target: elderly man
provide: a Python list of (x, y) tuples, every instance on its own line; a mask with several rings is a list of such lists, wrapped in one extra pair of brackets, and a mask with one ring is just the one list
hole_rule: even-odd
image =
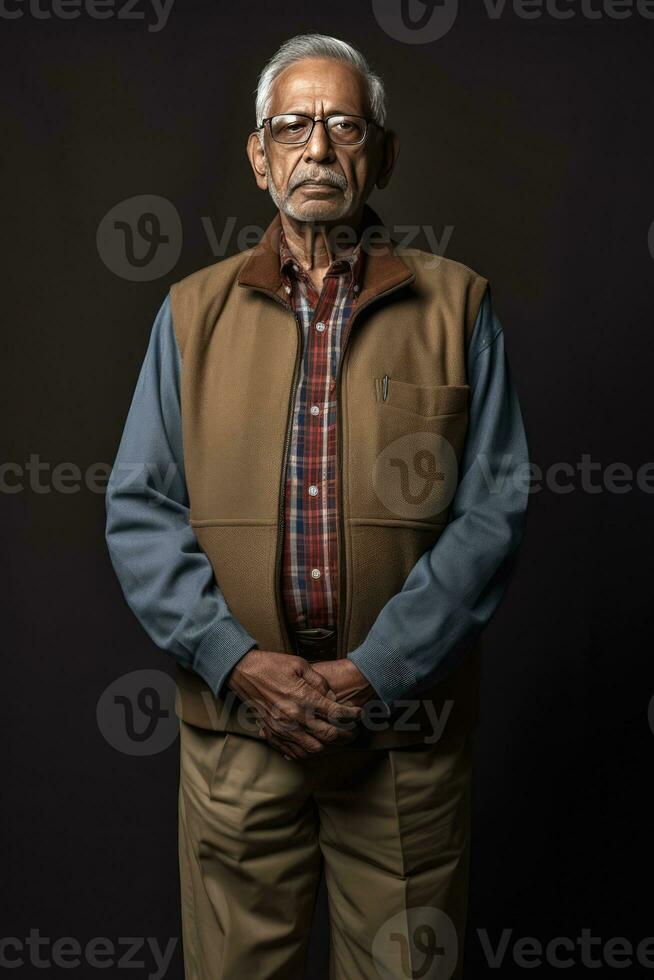
[(467, 894), (471, 745), (478, 705), (479, 635), (503, 597), (525, 520), (527, 444), (499, 323), (493, 314), (487, 280), (460, 264), (395, 244), (365, 200), (390, 181), (400, 145), (387, 126), (384, 87), (358, 51), (338, 39), (307, 34), (285, 43), (261, 74), (256, 100), (257, 126), (248, 141), (248, 156), (258, 187), (269, 192), (279, 211), (258, 246), (193, 274), (172, 287), (156, 319), (107, 491), (107, 547), (128, 602), (154, 641), (176, 658), (181, 739), (179, 830), (184, 952), (187, 980), (290, 980), (302, 977), (317, 886), (324, 866), (331, 919), (331, 974), (334, 980), (461, 975)]

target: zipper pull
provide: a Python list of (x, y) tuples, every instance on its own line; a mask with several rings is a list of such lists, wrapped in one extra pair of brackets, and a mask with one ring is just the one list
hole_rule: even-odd
[(388, 391), (389, 375), (384, 375), (382, 382), (382, 400), (385, 401), (387, 400)]

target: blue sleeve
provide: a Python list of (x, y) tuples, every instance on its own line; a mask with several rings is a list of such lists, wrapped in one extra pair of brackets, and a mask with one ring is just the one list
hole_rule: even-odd
[(390, 709), (392, 700), (405, 699), (439, 681), (457, 667), (469, 643), (490, 620), (503, 598), (510, 576), (511, 560), (522, 538), (526, 519), (529, 487), (528, 448), (517, 394), (512, 384), (501, 325), (493, 313), (489, 292), (485, 294), (467, 351), (468, 381), (471, 387), (468, 431), (461, 461), (459, 481), (445, 529), (434, 546), (423, 554), (411, 571), (402, 589), (383, 606), (364, 642), (348, 654)]
[(181, 360), (174, 331), (169, 297), (166, 298), (155, 320), (107, 488), (106, 501), (106, 540), (111, 560), (127, 602), (152, 640), (184, 666), (194, 670), (207, 682), (215, 695), (220, 692), (229, 671), (256, 642), (232, 615), (217, 584), (210, 561), (200, 547), (189, 521), (189, 504), (184, 472), (180, 399)]

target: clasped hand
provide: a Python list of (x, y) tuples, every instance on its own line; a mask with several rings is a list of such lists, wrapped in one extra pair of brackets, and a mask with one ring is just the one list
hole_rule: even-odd
[(230, 673), (227, 684), (255, 713), (261, 735), (287, 758), (299, 759), (322, 751), (329, 747), (350, 741), (356, 734), (363, 706), (376, 692), (351, 660), (343, 659), (311, 663), (295, 655), (252, 649), (240, 660)]

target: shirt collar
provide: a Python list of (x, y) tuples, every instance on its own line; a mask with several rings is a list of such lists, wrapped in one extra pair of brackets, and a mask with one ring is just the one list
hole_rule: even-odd
[[(335, 259), (328, 268), (326, 275), (346, 275), (349, 286), (358, 293), (361, 287), (364, 253), (360, 239), (353, 251), (350, 255)], [(291, 250), (282, 229), (279, 240), (280, 268), (282, 280), (286, 285), (291, 286), (293, 279), (309, 282), (311, 281)]]

